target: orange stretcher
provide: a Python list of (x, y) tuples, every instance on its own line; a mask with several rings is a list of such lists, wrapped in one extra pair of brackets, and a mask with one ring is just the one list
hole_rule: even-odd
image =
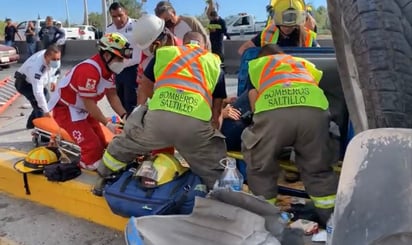
[[(80, 154), (80, 148), (73, 139), (69, 133), (59, 126), (53, 118), (49, 117), (43, 117), (41, 118), (37, 118), (32, 121), (35, 127), (32, 133), (32, 139), (33, 143), (37, 146), (42, 145), (42, 139), (46, 138), (47, 139), (55, 141), (63, 150), (70, 154), (77, 156)], [(106, 144), (107, 144), (113, 139), (114, 135), (108, 128), (101, 124), (101, 127), (104, 135)]]

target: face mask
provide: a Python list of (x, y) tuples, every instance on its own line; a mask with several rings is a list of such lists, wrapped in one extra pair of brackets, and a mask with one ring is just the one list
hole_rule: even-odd
[(121, 73), (124, 68), (123, 62), (118, 62), (114, 61), (109, 64), (108, 65), (109, 69), (116, 74), (117, 74)]
[(143, 54), (149, 57), (152, 56), (152, 52), (150, 51), (150, 47), (147, 48), (143, 50), (142, 49)]
[(168, 20), (165, 22), (165, 26), (168, 28), (172, 28), (176, 25), (175, 24), (172, 20)]
[(50, 62), (50, 66), (51, 68), (55, 68), (55, 69), (59, 68), (61, 64), (60, 60), (51, 60)]

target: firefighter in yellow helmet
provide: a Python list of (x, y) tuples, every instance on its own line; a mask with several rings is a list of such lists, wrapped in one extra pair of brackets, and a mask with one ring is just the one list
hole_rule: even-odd
[(250, 40), (244, 43), (238, 51), (241, 56), (245, 50), (251, 47), (262, 47), (266, 44), (272, 43), (282, 47), (288, 46), (295, 47), (315, 47), (319, 46), (316, 40), (316, 33), (308, 29), (304, 26), (307, 14), (303, 0), (277, 0), (273, 6), (269, 6), (268, 11), (272, 20), (263, 30)]
[(318, 70), (314, 64), (302, 58), (293, 57), (285, 54), (274, 44), (268, 44), (261, 49), (258, 58), (250, 61), (248, 70), (250, 78), (249, 91), (249, 99), (251, 107), (254, 112), (253, 124), (244, 130), (241, 136), (242, 142), (242, 151), (247, 167), (248, 184), (251, 191), (256, 195), (260, 195), (274, 203), (278, 192), (277, 187), (277, 180), (280, 170), (276, 160), (284, 147), (293, 146), (296, 154), (296, 164), (300, 171), (305, 188), (316, 208), (321, 224), (325, 225), (334, 207), (337, 184), (337, 177), (334, 173), (331, 164), (333, 160), (333, 153), (328, 149), (329, 135), (329, 124), (328, 101), (322, 90), (318, 85), (322, 75), (322, 71)]

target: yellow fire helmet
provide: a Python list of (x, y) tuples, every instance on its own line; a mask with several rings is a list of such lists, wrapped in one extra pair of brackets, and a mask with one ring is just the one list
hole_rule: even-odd
[(30, 151), (24, 159), (15, 163), (14, 168), (18, 171), (22, 173), (42, 172), (45, 166), (51, 164), (58, 163), (59, 159), (58, 150), (53, 148), (54, 147), (37, 147)]
[(287, 26), (293, 26), (300, 25), (304, 23), (306, 18), (306, 12), (304, 0), (277, 0), (273, 5), (274, 16), (274, 20), (276, 25)]
[(153, 161), (145, 161), (141, 164), (139, 168), (135, 174), (135, 177), (139, 178), (141, 185), (147, 188), (153, 188), (160, 185), (167, 183), (175, 179), (180, 176), (188, 170), (188, 168), (182, 166), (178, 160), (172, 155), (168, 154), (158, 153)]

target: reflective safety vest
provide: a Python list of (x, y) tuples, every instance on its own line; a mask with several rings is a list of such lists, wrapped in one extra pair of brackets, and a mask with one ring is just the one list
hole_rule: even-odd
[[(264, 29), (261, 33), (261, 47), (265, 46), (267, 44), (277, 44), (279, 37), (280, 33), (280, 29), (274, 24), (272, 24), (268, 26), (264, 28)], [(316, 39), (316, 33), (308, 29), (304, 28), (304, 30), (306, 33), (305, 37), (304, 47), (312, 47), (314, 39), (315, 41)]]
[(258, 58), (249, 62), (249, 75), (252, 83), (258, 92), (258, 97), (255, 106), (255, 114), (265, 111), (286, 107), (303, 106), (315, 107), (324, 110), (328, 108), (328, 101), (322, 90), (317, 86), (322, 76), (322, 71), (316, 69), (314, 64), (302, 58), (296, 58), (289, 55), (281, 54)]
[(150, 110), (161, 110), (168, 111), (196, 118), (200, 120), (207, 121), (211, 120), (212, 112), (211, 108), (213, 99), (212, 94), (217, 84), (220, 72), (220, 61), (219, 57), (195, 45), (177, 46), (162, 47), (156, 51), (156, 59), (154, 67), (155, 82), (154, 87), (154, 94), (148, 104)]
[(222, 29), (222, 25), (220, 24), (208, 24), (207, 27), (209, 29), (219, 30)]

